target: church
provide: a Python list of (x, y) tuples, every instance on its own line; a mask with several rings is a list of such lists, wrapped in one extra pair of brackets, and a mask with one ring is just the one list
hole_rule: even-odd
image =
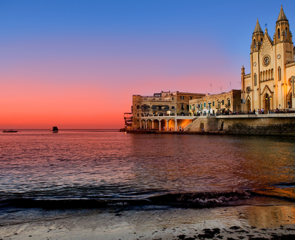
[(275, 25), (275, 33), (272, 40), (269, 35), (267, 29), (263, 32), (259, 23), (258, 18), (252, 37), (252, 41), (250, 49), (250, 73), (246, 75), (244, 65), (241, 70), (241, 89), (242, 111), (246, 112), (260, 109), (264, 109), (265, 114), (275, 109), (284, 110), (295, 108), (295, 58), (294, 54), (295, 50), (292, 40), (292, 34), (290, 30), (289, 22), (284, 12), (283, 7), (281, 7), (280, 12)]

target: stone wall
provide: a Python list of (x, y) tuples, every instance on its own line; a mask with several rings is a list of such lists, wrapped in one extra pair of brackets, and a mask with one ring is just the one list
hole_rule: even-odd
[(229, 134), (239, 134), (260, 135), (295, 135), (295, 118), (252, 118), (246, 119), (248, 118), (225, 119), (220, 118), (218, 121), (218, 131), (224, 131)]
[(207, 116), (203, 116), (199, 117), (186, 127), (185, 130), (191, 132), (201, 132), (204, 127), (205, 132), (210, 132), (228, 134), (236, 134), (259, 135), (295, 135), (295, 113), (294, 116), (286, 114), (285, 118), (284, 116), (277, 114), (280, 116), (274, 116), (274, 114), (269, 115), (253, 116), (244, 115), (240, 117), (234, 116), (225, 116), (221, 117)]
[(215, 118), (217, 117), (207, 116), (200, 116), (189, 125), (187, 131), (201, 132), (203, 127), (206, 132), (211, 131), (217, 131), (218, 129), (218, 120)]

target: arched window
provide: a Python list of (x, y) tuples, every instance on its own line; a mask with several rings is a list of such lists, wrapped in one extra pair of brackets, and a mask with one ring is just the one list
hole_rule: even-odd
[(278, 80), (281, 81), (281, 68), (279, 66), (278, 71)]
[(263, 71), (263, 80), (265, 80), (265, 71)]
[(256, 40), (254, 38), (254, 47), (256, 50)]
[(140, 109), (140, 107), (141, 106), (137, 105), (137, 109)]
[(268, 73), (268, 79), (271, 79), (271, 70), (269, 68)]
[(285, 36), (287, 39), (287, 34), (288, 28), (286, 27)]
[(260, 76), (260, 82), (263, 78), (262, 72), (261, 71)]
[(280, 39), (280, 29), (278, 27), (278, 39)]
[(273, 80), (273, 69), (271, 69), (271, 77)]
[(261, 45), (263, 40), (261, 37)]
[(254, 86), (257, 86), (257, 76), (255, 72), (254, 77)]

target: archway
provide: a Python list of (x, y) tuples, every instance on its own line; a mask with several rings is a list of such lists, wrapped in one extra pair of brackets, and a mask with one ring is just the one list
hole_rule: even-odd
[(223, 131), (224, 123), (225, 122), (222, 122), (220, 127), (220, 131)]
[(246, 102), (246, 112), (249, 112), (251, 108), (251, 104), (250, 99), (247, 99)]
[(163, 119), (161, 121), (161, 131), (167, 131), (167, 120)]
[(204, 127), (204, 123), (200, 123), (200, 131), (203, 131)]
[(159, 130), (159, 121), (157, 120), (152, 121), (154, 122), (154, 124), (153, 129), (158, 130)]
[(291, 90), (287, 96), (287, 108), (292, 108), (292, 93)]
[(175, 131), (176, 131), (175, 128), (175, 120), (174, 119), (170, 119), (169, 121), (168, 119), (168, 130)]
[(264, 112), (267, 113), (268, 113), (268, 112), (270, 109), (270, 97), (268, 93), (265, 94), (264, 103)]
[(141, 120), (140, 125), (140, 129), (146, 129), (146, 121), (145, 120)]
[(152, 129), (152, 122), (149, 118), (147, 121), (147, 129)]

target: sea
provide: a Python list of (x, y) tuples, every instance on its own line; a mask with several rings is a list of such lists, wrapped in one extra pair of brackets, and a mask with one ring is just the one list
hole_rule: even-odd
[(181, 208), (209, 208), (221, 206), (260, 205), (274, 204), (282, 200), (292, 203), (295, 199), (295, 137), (265, 136), (211, 135), (159, 134), (130, 134), (116, 130), (61, 130), (57, 133), (53, 133), (48, 130), (20, 130), (16, 133), (0, 133), (0, 225), (13, 224), (28, 218), (35, 219), (40, 215), (40, 211), (45, 209), (48, 216), (52, 210), (62, 215), (64, 211), (80, 211), (84, 209), (111, 209), (115, 207), (134, 209), (139, 206), (147, 206), (151, 207), (166, 206)]

